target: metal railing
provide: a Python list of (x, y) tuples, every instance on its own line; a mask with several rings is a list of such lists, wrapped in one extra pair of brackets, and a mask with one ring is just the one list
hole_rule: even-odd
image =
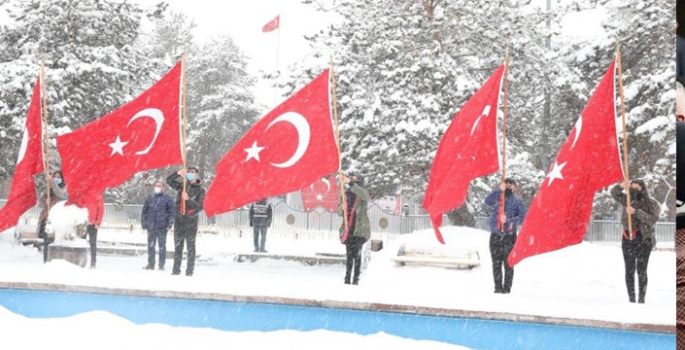
[[(291, 208), (283, 201), (273, 201), (273, 222), (269, 232), (298, 236), (336, 235), (342, 223), (342, 218), (336, 214), (318, 209), (310, 212), (304, 212)], [(430, 218), (424, 215), (400, 216), (383, 211), (380, 207), (371, 204), (368, 211), (372, 234), (376, 237), (388, 235), (405, 234), (432, 228)], [(249, 212), (246, 207), (226, 213), (220, 214), (210, 219), (202, 212), (199, 219), (199, 228), (201, 232), (226, 234), (238, 232), (251, 233), (249, 226)], [(142, 205), (125, 205), (105, 204), (105, 213), (102, 224), (104, 228), (131, 230), (139, 229)], [(621, 222), (596, 220), (589, 223), (585, 239), (590, 242), (620, 242), (622, 233)], [(675, 242), (675, 222), (658, 222), (655, 226), (657, 242)], [(35, 207), (22, 216), (22, 223), (35, 225), (40, 212), (39, 208)], [(489, 230), (486, 217), (476, 217), (476, 229)], [(449, 219), (444, 215), (443, 220), (443, 226), (449, 225)], [(4, 205), (7, 200), (0, 200), (0, 208)], [(551, 224), (549, 230), (554, 230)]]

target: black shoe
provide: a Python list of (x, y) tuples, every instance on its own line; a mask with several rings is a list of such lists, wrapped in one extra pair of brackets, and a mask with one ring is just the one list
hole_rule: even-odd
[(499, 294), (503, 294), (503, 290), (501, 289), (495, 289), (494, 293)]
[(350, 283), (350, 278), (345, 278), (344, 280), (344, 284), (345, 284), (349, 285)]
[(358, 285), (358, 279), (354, 279), (352, 283), (354, 285)]
[(264, 253), (268, 253), (268, 251), (266, 251), (266, 250), (262, 248), (262, 249), (259, 250), (259, 252)]
[(146, 265), (146, 266), (142, 268), (145, 270), (154, 270), (154, 266), (150, 265)]
[(260, 250), (256, 248), (255, 248), (253, 252), (257, 253), (261, 251)]
[(180, 275), (180, 271), (173, 271), (171, 275)]
[(185, 275), (189, 277), (192, 277), (193, 275), (193, 273), (191, 272), (186, 272), (186, 274)]
[(164, 267), (162, 266), (160, 266), (159, 269), (159, 271), (165, 271)]

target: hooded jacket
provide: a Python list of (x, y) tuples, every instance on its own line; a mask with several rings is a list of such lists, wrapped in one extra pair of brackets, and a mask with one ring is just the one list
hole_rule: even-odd
[[(632, 182), (642, 186), (642, 198), (638, 199), (631, 195), (631, 206), (636, 210), (632, 217), (632, 224), (633, 230), (640, 233), (645, 238), (650, 238), (654, 246), (656, 243), (656, 238), (654, 232), (654, 226), (658, 220), (661, 209), (661, 205), (651, 197), (645, 183), (641, 180), (633, 180)], [(619, 203), (622, 207), (626, 207), (627, 195), (623, 192), (623, 188), (619, 183), (611, 189), (611, 195), (614, 200)], [(626, 233), (628, 230), (628, 215), (626, 211), (622, 209), (622, 225)]]

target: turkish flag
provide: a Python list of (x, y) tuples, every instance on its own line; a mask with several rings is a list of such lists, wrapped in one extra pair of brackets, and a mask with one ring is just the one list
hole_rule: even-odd
[(273, 19), (263, 26), (262, 31), (263, 33), (274, 31), (274, 30), (279, 28), (280, 22), (280, 14)]
[(423, 205), (430, 215), (437, 239), (444, 244), (443, 238), (439, 229), (442, 222), (442, 214), (457, 207), (464, 203), (472, 180), (495, 172), (500, 169), (500, 155), (498, 143), (497, 122), (497, 113), (499, 105), (499, 97), (505, 66), (501, 65), (484, 84), (466, 103), (456, 115), (440, 142), (431, 170)]
[(267, 114), (252, 127), (218, 163), (216, 169), (216, 177), (207, 192), (204, 203), (205, 212), (210, 217), (214, 215), (232, 210), (261, 199), (298, 190), (338, 170), (340, 163), (331, 120), (329, 97), (329, 71), (326, 70), (310, 83)]
[(40, 78), (38, 78), (35, 85), (33, 95), (29, 107), (15, 171), (7, 203), (0, 210), (0, 232), (17, 225), (22, 214), (36, 205), (37, 200), (34, 176), (44, 171), (42, 124), (41, 115), (41, 86)]
[(619, 152), (615, 120), (615, 91), (614, 87), (615, 63), (613, 61), (607, 72), (591, 97), (569, 136), (563, 145), (535, 197), (520, 230), (515, 246), (508, 258), (509, 265), (513, 266), (527, 257), (553, 251), (582, 242), (591, 215), (595, 192), (610, 185), (620, 181), (624, 178)]
[(69, 201), (66, 203), (88, 208), (90, 223), (99, 224), (102, 219), (102, 211), (100, 207), (103, 192), (108, 188), (121, 185), (137, 172), (182, 163), (181, 138), (179, 122), (180, 101), (181, 63), (179, 63), (158, 82), (134, 100), (114, 111), (70, 133), (57, 137), (57, 145), (62, 161), (62, 168), (65, 180), (68, 185)]
[(301, 193), (304, 209), (306, 211), (311, 211), (318, 207), (320, 207), (328, 211), (337, 212), (338, 200), (341, 194), (340, 190), (336, 183), (335, 177), (331, 175), (327, 178), (323, 178), (316, 182), (302, 189)]

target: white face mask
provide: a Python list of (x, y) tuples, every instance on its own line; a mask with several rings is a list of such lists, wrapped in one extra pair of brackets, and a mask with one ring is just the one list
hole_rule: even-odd
[(162, 188), (156, 187), (154, 189), (155, 194), (156, 193), (160, 193), (162, 192)]

